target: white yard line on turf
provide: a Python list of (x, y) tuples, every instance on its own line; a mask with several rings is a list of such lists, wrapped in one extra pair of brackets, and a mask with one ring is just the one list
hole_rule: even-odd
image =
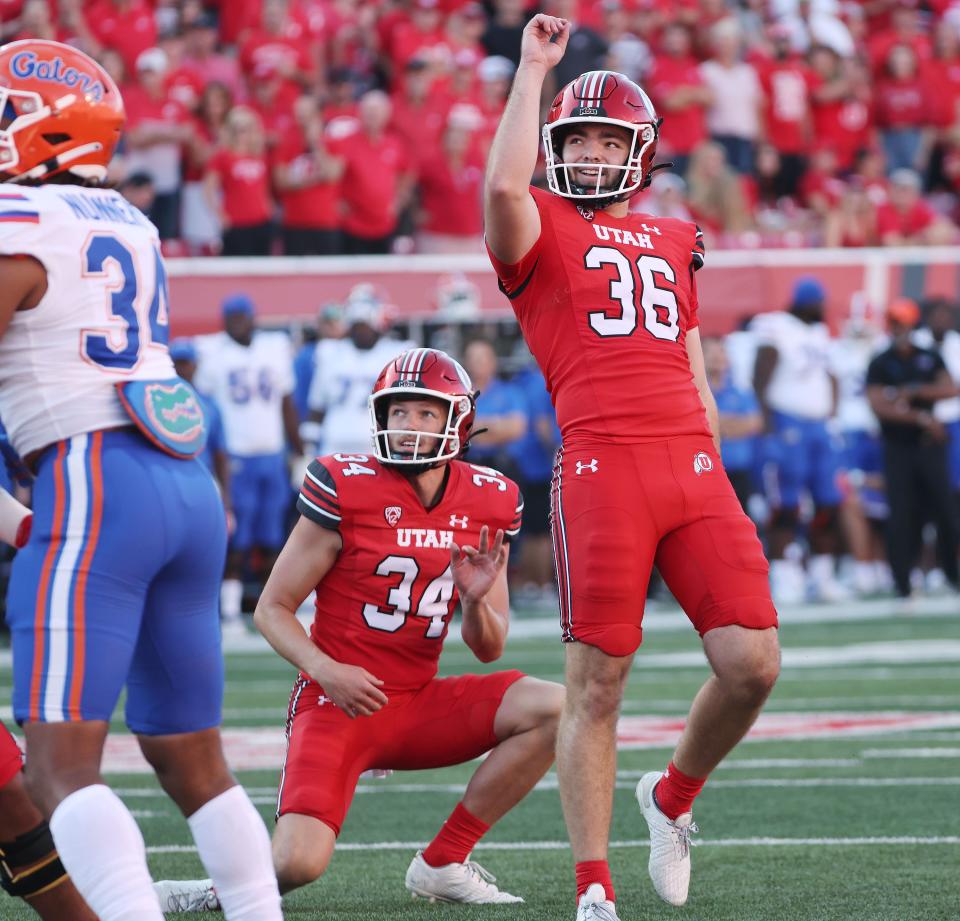
[[(749, 838), (702, 840), (693, 842), (695, 847), (752, 847), (861, 846), (948, 845), (960, 845), (960, 836), (881, 836), (876, 837), (822, 838)], [(494, 842), (481, 842), (474, 846), (476, 850), (524, 851), (569, 850), (569, 843), (565, 841)], [(417, 851), (426, 843), (421, 841), (405, 842), (337, 843), (337, 851)], [(147, 847), (148, 854), (185, 853), (196, 853), (196, 848), (191, 845), (160, 845)], [(609, 847), (615, 849), (649, 847), (649, 840), (626, 840), (610, 842)]]

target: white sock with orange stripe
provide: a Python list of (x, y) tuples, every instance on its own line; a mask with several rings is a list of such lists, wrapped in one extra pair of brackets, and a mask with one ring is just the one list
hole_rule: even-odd
[(144, 840), (135, 820), (118, 796), (105, 785), (97, 784), (77, 790), (64, 799), (53, 812), (49, 824), (61, 861), (79, 892), (102, 921), (164, 921), (147, 866)]
[(281, 899), (273, 867), (270, 840), (264, 822), (241, 786), (237, 785), (210, 800), (187, 819), (202, 862), (211, 879), (226, 916), (231, 921), (282, 921)]

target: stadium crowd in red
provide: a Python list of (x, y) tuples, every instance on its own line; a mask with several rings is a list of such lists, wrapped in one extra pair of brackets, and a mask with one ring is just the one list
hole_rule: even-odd
[[(534, 6), (523, 0), (268, 0), (0, 0), (3, 40), (40, 36), (76, 44), (96, 56), (120, 84), (128, 109), (128, 132), (114, 171), (116, 180), (158, 225), (170, 254), (480, 252), (483, 161), (508, 93), (524, 26)], [(715, 246), (856, 246), (949, 243), (960, 239), (960, 7), (943, 0), (914, 3), (891, 0), (740, 0), (547, 0), (538, 7), (575, 23), (570, 45), (550, 92), (582, 71), (603, 67), (623, 72), (646, 87), (664, 120), (659, 152), (676, 165), (634, 202), (637, 209), (696, 219)]]

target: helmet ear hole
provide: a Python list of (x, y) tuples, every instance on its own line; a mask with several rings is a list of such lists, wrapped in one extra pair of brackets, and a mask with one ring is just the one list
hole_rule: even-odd
[(52, 146), (56, 146), (68, 142), (72, 139), (71, 135), (64, 133), (47, 133), (42, 135), (42, 137), (46, 142)]

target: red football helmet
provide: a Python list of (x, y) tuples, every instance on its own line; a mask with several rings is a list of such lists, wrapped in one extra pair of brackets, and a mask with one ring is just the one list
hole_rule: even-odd
[(40, 180), (68, 171), (84, 179), (103, 179), (125, 120), (124, 108), (119, 91), (108, 73), (89, 56), (70, 46), (52, 41), (28, 39), (0, 46), (0, 181)]
[[(385, 367), (377, 379), (369, 400), (375, 455), (380, 462), (386, 465), (408, 466), (415, 465), (421, 470), (430, 469), (442, 462), (457, 458), (466, 451), (475, 415), (475, 393), (470, 377), (460, 364), (444, 352), (435, 349), (417, 348), (402, 353)], [(442, 432), (435, 434), (408, 430), (388, 429), (388, 412), (392, 400), (397, 398), (435, 398), (448, 403), (447, 418)], [(415, 443), (411, 452), (399, 452), (391, 448), (388, 436), (411, 435)], [(440, 442), (428, 450), (421, 450), (421, 439)]]
[[(555, 194), (600, 208), (628, 198), (647, 185), (656, 151), (660, 120), (649, 97), (640, 86), (621, 73), (603, 70), (584, 73), (566, 85), (554, 99), (542, 131), (549, 189)], [(573, 170), (584, 164), (563, 161), (563, 142), (570, 127), (579, 123), (610, 124), (627, 130), (630, 135), (630, 147), (625, 164), (616, 166), (606, 164), (598, 165), (596, 181), (589, 186), (578, 184)]]

